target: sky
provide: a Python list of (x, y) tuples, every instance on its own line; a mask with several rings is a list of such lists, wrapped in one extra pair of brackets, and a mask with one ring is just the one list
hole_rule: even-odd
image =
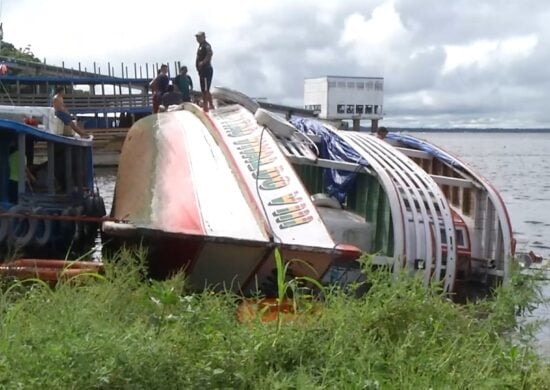
[(204, 30), (213, 49), (214, 84), (238, 90), (252, 97), (265, 97), (270, 102), (303, 107), (303, 84), (305, 78), (329, 75), (375, 77), (384, 77), (384, 125), (406, 127), (467, 127), (550, 128), (550, 112), (547, 108), (550, 97), (550, 5), (547, 0), (255, 0), (196, 1), (168, 0), (160, 2), (131, 0), (0, 0), (0, 19), (3, 23), (4, 40), (22, 48), (28, 46), (35, 55), (49, 64), (92, 69), (94, 62), (106, 72), (108, 62), (119, 73), (122, 62), (133, 72), (134, 62), (138, 65), (181, 62), (188, 65), (195, 84), (199, 81), (193, 66), (197, 45), (193, 34)]

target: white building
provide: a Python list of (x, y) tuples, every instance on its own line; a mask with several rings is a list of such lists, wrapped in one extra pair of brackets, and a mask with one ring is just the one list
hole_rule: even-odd
[(326, 76), (325, 77), (309, 78), (304, 80), (304, 104), (306, 109), (318, 111), (320, 118), (332, 120), (339, 119), (372, 120), (377, 121), (383, 118), (383, 103), (384, 79), (380, 77), (358, 77)]

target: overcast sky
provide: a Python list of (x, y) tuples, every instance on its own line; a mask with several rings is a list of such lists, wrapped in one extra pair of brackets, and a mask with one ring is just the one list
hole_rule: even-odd
[(191, 75), (198, 82), (193, 64), (197, 45), (193, 34), (204, 29), (213, 48), (214, 84), (233, 88), (255, 97), (267, 97), (270, 102), (303, 106), (303, 78), (328, 75), (385, 77), (384, 124), (390, 126), (413, 126), (550, 127), (550, 46), (550, 3), (546, 0), (402, 0), (284, 0), (192, 1), (172, 0), (158, 1), (124, 0), (0, 0), (5, 41), (23, 48), (29, 44), (35, 55), (51, 64), (77, 67), (79, 62), (90, 70), (94, 61), (105, 70), (109, 61), (119, 73), (121, 61), (128, 65), (179, 61), (190, 65)]

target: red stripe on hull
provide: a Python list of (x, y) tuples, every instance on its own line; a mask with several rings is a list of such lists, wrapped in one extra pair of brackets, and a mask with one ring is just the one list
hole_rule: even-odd
[(162, 176), (157, 178), (157, 185), (156, 189), (158, 193), (159, 203), (154, 213), (158, 213), (156, 224), (161, 230), (197, 235), (205, 235), (195, 190), (187, 140), (183, 131), (163, 131), (162, 127), (168, 129), (174, 128), (178, 130), (181, 126), (175, 115), (166, 115), (159, 119), (162, 123), (161, 133), (162, 143), (160, 152), (162, 156), (157, 156), (157, 161), (160, 165), (155, 173)]

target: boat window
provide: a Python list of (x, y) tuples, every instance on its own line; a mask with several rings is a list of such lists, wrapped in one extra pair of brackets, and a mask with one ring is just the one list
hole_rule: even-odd
[(357, 89), (364, 89), (365, 87), (365, 83), (363, 82), (358, 82), (356, 83)]
[(344, 82), (338, 82), (338, 88), (344, 88), (346, 87), (346, 83)]
[(336, 82), (332, 81), (329, 81), (328, 83), (328, 87), (331, 88), (337, 87), (336, 86)]
[(463, 229), (457, 229), (456, 232), (457, 242), (457, 246), (461, 246), (463, 247), (465, 246), (464, 233)]
[(355, 83), (353, 82), (348, 82), (347, 85), (348, 88), (355, 88)]
[[(50, 144), (44, 141), (35, 141), (33, 150), (34, 158), (32, 160), (27, 157), (28, 161), (33, 161), (29, 164), (29, 168), (35, 179), (32, 189), (34, 193), (47, 193), (53, 190), (55, 194), (68, 193), (73, 190), (75, 186), (80, 187), (86, 186), (86, 173), (85, 152), (84, 148), (58, 144)], [(53, 179), (48, 176), (50, 162), (48, 156), (53, 155)], [(49, 153), (48, 148), (53, 148)]]

